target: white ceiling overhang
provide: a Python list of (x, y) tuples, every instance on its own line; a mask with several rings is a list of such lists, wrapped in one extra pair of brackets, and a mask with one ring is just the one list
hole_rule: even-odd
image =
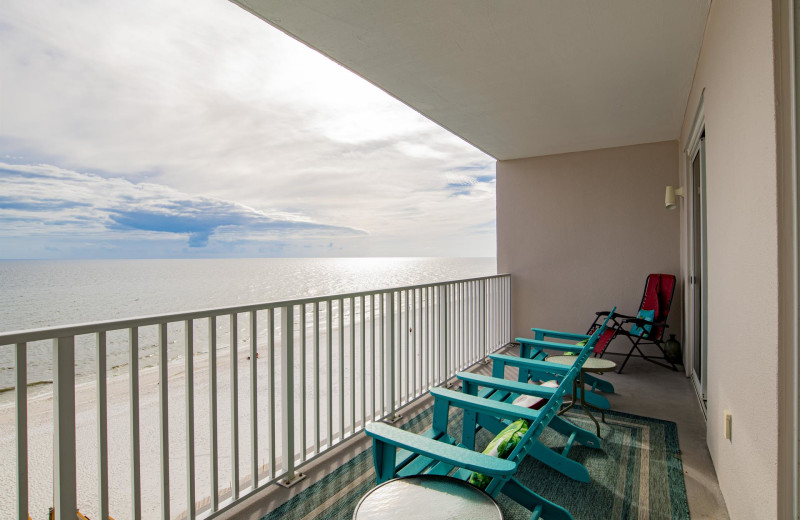
[(703, 36), (710, 0), (532, 0), (528, 1), (410, 0), (233, 0), (272, 25), (325, 54), (465, 140), (498, 159), (510, 159), (677, 139)]

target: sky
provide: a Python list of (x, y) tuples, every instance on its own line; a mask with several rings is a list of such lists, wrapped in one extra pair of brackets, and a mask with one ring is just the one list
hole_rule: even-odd
[(354, 74), (225, 0), (56, 1), (2, 0), (0, 10), (0, 259), (421, 256), (495, 256), (495, 161)]

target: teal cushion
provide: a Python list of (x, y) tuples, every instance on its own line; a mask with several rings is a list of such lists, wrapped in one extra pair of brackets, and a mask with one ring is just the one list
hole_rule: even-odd
[[(630, 332), (632, 335), (643, 336), (647, 336), (651, 331), (653, 325), (645, 325), (644, 327), (640, 327), (635, 324), (631, 328)], [(643, 319), (651, 322), (654, 320), (655, 310), (640, 310), (638, 314), (637, 313), (637, 318)]]

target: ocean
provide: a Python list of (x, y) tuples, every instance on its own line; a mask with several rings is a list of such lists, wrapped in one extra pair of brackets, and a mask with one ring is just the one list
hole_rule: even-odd
[[(4, 332), (248, 304), (346, 293), (468, 278), (496, 274), (496, 260), (492, 258), (306, 258), (298, 259), (266, 258), (258, 259), (78, 260), (62, 261), (0, 261), (0, 290), (4, 303), (0, 318), (0, 332)], [(46, 390), (52, 380), (52, 342), (39, 342), (28, 345), (28, 380), (30, 385)], [(0, 402), (8, 402), (14, 386), (13, 347), (0, 345)], [(94, 347), (91, 337), (79, 338), (76, 354), (76, 376), (80, 383), (93, 373)], [(109, 334), (109, 376), (127, 371), (125, 334)], [(142, 339), (140, 364), (142, 369), (155, 364), (155, 342)], [(170, 359), (180, 357), (182, 351), (178, 341), (170, 343)]]
[[(449, 258), (351, 258), (341, 259), (116, 260), (112, 261), (0, 261), (0, 284), (4, 303), (0, 318), (1, 332), (273, 301), (338, 294), (492, 275), (496, 273), (495, 259)], [(53, 452), (52, 341), (28, 344), (28, 375), (31, 386), (28, 402), (29, 498), (33, 520), (46, 519), (48, 507), (53, 504)], [(112, 516), (118, 520), (131, 518), (131, 422), (126, 332), (108, 333), (108, 381), (109, 497)], [(78, 506), (89, 518), (98, 518), (97, 408), (94, 381), (95, 346), (92, 336), (79, 336), (76, 345), (76, 413)], [(140, 425), (142, 518), (158, 518), (160, 507), (159, 379), (155, 369), (157, 344), (151, 327), (142, 327), (139, 339)], [(169, 382), (170, 507), (174, 517), (186, 510), (186, 390), (181, 330), (171, 330), (168, 338)], [(321, 442), (341, 437), (340, 419), (358, 420), (349, 399), (333, 399), (333, 409), (316, 417), (313, 402), (353, 391), (338, 385), (340, 362), (347, 379), (350, 360), (346, 351), (340, 360), (335, 350), (329, 373), (325, 355), (318, 366), (325, 378), (317, 396), (310, 377), (305, 383), (307, 443), (313, 444), (314, 432), (323, 431)], [(195, 332), (194, 396), (196, 483), (199, 503), (207, 503), (210, 481), (208, 466), (210, 448), (208, 355), (200, 355), (207, 346), (207, 323), (198, 323)], [(15, 508), (15, 424), (13, 400), (13, 345), (0, 346), (0, 404), (0, 518)], [(269, 458), (281, 452), (281, 436), (269, 437), (281, 415), (280, 389), (272, 397), (266, 384), (280, 377), (280, 366), (266, 379), (272, 361), (262, 355), (257, 361), (259, 378), (258, 419), (258, 460), (265, 465), (258, 471), (269, 473)], [(231, 485), (230, 433), (232, 424), (229, 339), (220, 333), (219, 374), (217, 385), (220, 494)], [(249, 483), (251, 414), (248, 346), (245, 341), (238, 348), (240, 355), (238, 375), (239, 473), (245, 488)], [(367, 393), (355, 395), (374, 406), (376, 397), (367, 387)], [(240, 339), (247, 340), (247, 322), (243, 320)], [(363, 377), (368, 382), (372, 374), (369, 362)], [(305, 369), (314, 368), (306, 358)]]

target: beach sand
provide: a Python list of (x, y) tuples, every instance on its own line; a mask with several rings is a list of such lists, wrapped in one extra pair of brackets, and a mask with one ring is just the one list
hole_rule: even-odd
[[(131, 519), (131, 478), (129, 378), (124, 374), (108, 378), (109, 514), (116, 520)], [(156, 518), (160, 510), (160, 434), (157, 366), (140, 370), (140, 443), (142, 518)], [(29, 484), (30, 510), (33, 520), (44, 520), (52, 503), (53, 405), (52, 393), (29, 398)], [(77, 469), (78, 473), (78, 505), (81, 512), (93, 519), (99, 518), (96, 387), (93, 381), (76, 386)], [(185, 372), (183, 358), (168, 363), (169, 422), (170, 506), (171, 518), (181, 517), (187, 509)], [(279, 345), (275, 345), (275, 366), (271, 367), (266, 345), (259, 345), (260, 356), (257, 360), (258, 457), (262, 482), (271, 478), (271, 427), (276, 430), (275, 449), (277, 470), (280, 475), (281, 425)], [(210, 480), (209, 353), (196, 353), (194, 357), (195, 471), (196, 502), (203, 506), (211, 495)], [(231, 386), (229, 346), (223, 344), (217, 351), (217, 393), (219, 492), (224, 497), (231, 486)], [(9, 484), (0, 487), (0, 517), (15, 511), (16, 497), (15, 480), (15, 412), (12, 404), (0, 406), (0, 482)], [(240, 344), (238, 351), (239, 466), (241, 489), (246, 490), (250, 485), (250, 377), (249, 346)], [(311, 451), (316, 438), (313, 348), (309, 341), (306, 358), (306, 445)], [(320, 349), (320, 440), (324, 446), (327, 436), (327, 373), (324, 335)], [(356, 419), (351, 418), (350, 405), (349, 345), (345, 346), (345, 431), (354, 423), (361, 424), (361, 391), (356, 387)], [(334, 442), (338, 439), (339, 421), (338, 349), (334, 340), (332, 381)], [(298, 424), (301, 412), (300, 389), (300, 369), (295, 369), (295, 405)], [(275, 404), (273, 409), (269, 401), (270, 373), (274, 373)], [(368, 340), (366, 360), (368, 386), (371, 379), (371, 357)], [(360, 373), (360, 343), (356, 345), (356, 372)], [(367, 402), (371, 404), (371, 392), (367, 390)], [(299, 358), (300, 347), (296, 344), (295, 351)], [(299, 423), (295, 432), (302, 432)]]

